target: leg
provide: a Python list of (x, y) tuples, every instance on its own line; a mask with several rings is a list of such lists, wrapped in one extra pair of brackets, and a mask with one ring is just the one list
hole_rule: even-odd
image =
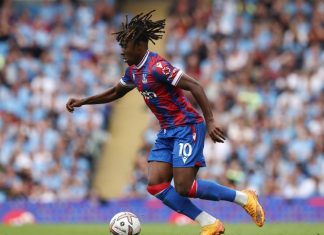
[(193, 183), (196, 179), (196, 176), (199, 168), (195, 167), (190, 167), (192, 168), (173, 168), (174, 180), (175, 187), (177, 192), (181, 195), (187, 197), (194, 197), (190, 195), (191, 188), (193, 184)]
[(237, 191), (221, 185), (211, 181), (203, 180), (196, 180), (197, 168), (191, 167), (193, 168), (174, 168), (173, 170), (175, 185), (176, 190), (180, 195), (190, 197), (216, 201), (220, 200), (224, 200), (237, 203), (242, 206), (249, 215), (250, 215), (257, 226), (262, 227), (265, 219), (263, 210), (254, 191), (249, 190)]
[(155, 185), (163, 183), (170, 183), (173, 177), (172, 167), (171, 164), (165, 162), (161, 162), (153, 161), (148, 163), (148, 185)]
[(147, 188), (148, 192), (155, 196), (159, 199), (166, 205), (173, 210), (183, 214), (196, 221), (200, 224), (203, 228), (201, 235), (218, 235), (223, 234), (225, 230), (223, 224), (207, 213), (203, 211), (198, 208), (186, 197), (180, 196), (170, 184), (173, 175), (172, 170), (171, 164), (163, 162), (149, 162), (149, 168), (148, 173), (149, 184)]
[(178, 135), (173, 147), (173, 172), (175, 183), (175, 187), (179, 195), (210, 200), (221, 200), (234, 201), (237, 193), (231, 189), (215, 183), (203, 180), (196, 180), (196, 175), (200, 166), (205, 166), (205, 162), (203, 154), (204, 141), (206, 132), (206, 129), (204, 123), (199, 123), (201, 124), (189, 125), (185, 128), (182, 128), (181, 131), (177, 132)]
[(149, 193), (155, 196), (159, 199), (166, 205), (172, 209), (185, 215), (194, 220), (202, 211), (198, 208), (187, 198), (180, 196), (170, 184), (173, 177), (172, 165), (172, 161), (173, 139), (165, 136), (164, 132), (160, 131), (154, 147), (153, 148), (148, 158), (148, 185), (147, 189)]
[(172, 178), (172, 167), (169, 163), (161, 162), (149, 162), (148, 167), (149, 171), (148, 178), (148, 185), (147, 189), (149, 193), (155, 196), (159, 199), (166, 205), (172, 209), (176, 211), (185, 215), (194, 220), (202, 211), (198, 208), (187, 198), (181, 196), (175, 191), (174, 187), (170, 185)]
[[(212, 216), (196, 207), (187, 197), (183, 197), (178, 194), (173, 186), (169, 185), (173, 176), (173, 168), (174, 161), (173, 157), (174, 145), (179, 146), (178, 143), (174, 141), (175, 134), (184, 129), (183, 127), (165, 131), (161, 131), (158, 133), (158, 137), (154, 146), (148, 158), (148, 178), (149, 182), (147, 188), (148, 192), (160, 199), (163, 203), (172, 209), (183, 214), (196, 221), (202, 226), (203, 226), (201, 235), (218, 235), (224, 233), (224, 228), (221, 222)], [(205, 162), (197, 163), (203, 165)], [(187, 145), (182, 147), (188, 148)]]
[(177, 191), (180, 195), (190, 197), (216, 201), (221, 200), (231, 201), (231, 202), (235, 201), (236, 195), (236, 191), (211, 181), (203, 180), (196, 180), (196, 175), (199, 168), (195, 167), (189, 168), (174, 168), (173, 170), (175, 185)]
[(204, 141), (206, 132), (205, 125), (202, 123), (198, 124), (192, 125), (180, 129), (176, 136), (178, 137), (175, 141), (173, 151), (173, 164), (174, 169), (173, 172), (175, 183), (175, 188), (180, 195), (190, 197), (216, 201), (223, 200), (234, 202), (242, 206), (258, 226), (262, 226), (264, 222), (264, 212), (256, 197), (255, 193), (248, 190), (238, 191), (234, 190), (211, 181), (203, 180), (196, 180), (196, 175), (198, 171), (198, 166), (205, 166), (205, 162), (203, 154)]

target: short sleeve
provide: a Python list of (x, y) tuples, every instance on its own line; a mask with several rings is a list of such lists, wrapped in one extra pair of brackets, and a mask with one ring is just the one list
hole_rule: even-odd
[(132, 78), (132, 75), (130, 71), (130, 68), (128, 67), (125, 72), (124, 76), (120, 79), (120, 83), (124, 86), (130, 88), (134, 88), (135, 86), (134, 82)]
[(172, 66), (169, 62), (165, 61), (158, 61), (152, 68), (152, 76), (158, 80), (162, 82), (165, 82), (170, 84), (174, 86), (176, 86), (181, 77), (183, 73), (183, 71), (179, 69)]

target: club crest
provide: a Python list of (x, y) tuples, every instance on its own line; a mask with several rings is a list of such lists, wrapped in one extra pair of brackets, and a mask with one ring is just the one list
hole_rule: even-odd
[(162, 73), (167, 76), (171, 73), (171, 69), (168, 67), (166, 66), (162, 68)]

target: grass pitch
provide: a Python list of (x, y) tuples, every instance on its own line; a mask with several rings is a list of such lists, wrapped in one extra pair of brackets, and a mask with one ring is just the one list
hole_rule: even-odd
[[(86, 224), (58, 224), (52, 225), (29, 225), (17, 227), (11, 227), (3, 225), (0, 225), (0, 235), (108, 235), (108, 225), (104, 224), (96, 224), (92, 225)], [(263, 228), (259, 228), (252, 224), (225, 224), (226, 230), (224, 235), (324, 235), (324, 223), (304, 224), (305, 223), (295, 224), (290, 223), (288, 224), (266, 224)], [(144, 224), (142, 227), (142, 231), (141, 235), (198, 235), (200, 230), (199, 226), (193, 225), (183, 226), (179, 226), (164, 224)]]

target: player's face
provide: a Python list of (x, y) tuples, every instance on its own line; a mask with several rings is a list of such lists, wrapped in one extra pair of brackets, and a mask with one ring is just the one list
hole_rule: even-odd
[(130, 41), (131, 42), (127, 42), (122, 48), (122, 54), (121, 54), (123, 59), (129, 66), (140, 63), (141, 59), (141, 46)]

